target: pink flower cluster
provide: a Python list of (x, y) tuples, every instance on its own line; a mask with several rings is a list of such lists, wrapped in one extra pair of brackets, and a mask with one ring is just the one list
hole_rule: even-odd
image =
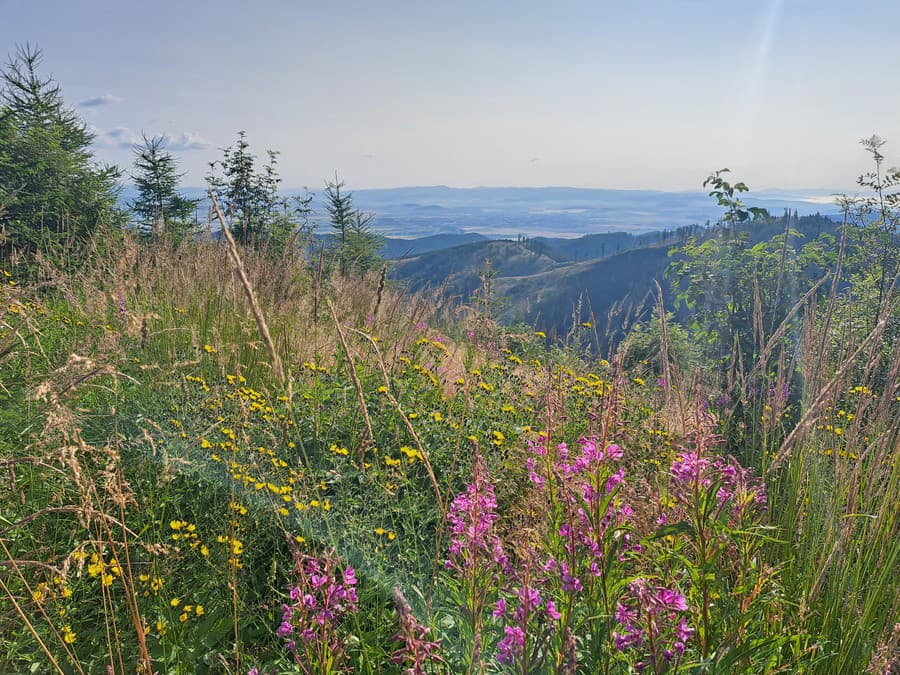
[(514, 605), (514, 609), (510, 607), (507, 599), (500, 597), (493, 612), (493, 617), (501, 621), (510, 621), (509, 625), (504, 625), (504, 636), (498, 643), (497, 661), (504, 664), (511, 664), (517, 659), (522, 659), (526, 637), (526, 630), (530, 621), (535, 620), (542, 623), (549, 621), (558, 621), (561, 617), (554, 600), (548, 598), (545, 600), (538, 588), (523, 583), (519, 588), (513, 590), (511, 601)]
[[(616, 558), (621, 560), (627, 551), (640, 552), (640, 545), (631, 543), (631, 535), (624, 529), (633, 512), (629, 505), (615, 498), (613, 494), (625, 479), (624, 468), (615, 466), (625, 455), (618, 444), (610, 444), (603, 447), (593, 438), (583, 438), (579, 440), (580, 452), (571, 460), (568, 446), (564, 443), (558, 444), (555, 450), (555, 461), (549, 465), (549, 476), (538, 473), (539, 468), (546, 472), (547, 449), (542, 442), (528, 444), (531, 456), (526, 459), (526, 467), (531, 481), (538, 490), (546, 491), (549, 480), (555, 488), (554, 498), (563, 506), (567, 517), (558, 527), (557, 535), (561, 538), (565, 556), (559, 559), (551, 557), (544, 566), (544, 572), (558, 574), (563, 592), (578, 593), (583, 590), (585, 575), (599, 577), (603, 572), (605, 558), (617, 549)], [(621, 537), (610, 536), (621, 531)]]
[(640, 577), (628, 583), (628, 593), (621, 598), (616, 607), (615, 618), (620, 629), (613, 632), (614, 646), (621, 651), (639, 649), (646, 653), (649, 662), (641, 661), (634, 664), (637, 671), (642, 672), (649, 666), (653, 672), (659, 672), (663, 663), (671, 663), (679, 660), (685, 651), (687, 643), (694, 634), (694, 629), (689, 626), (685, 614), (688, 608), (687, 599), (676, 589), (654, 585), (649, 579)]
[(451, 503), (447, 517), (450, 532), (449, 557), (445, 562), (445, 567), (470, 570), (487, 562), (497, 564), (502, 571), (508, 569), (509, 561), (504, 552), (498, 536), (492, 532), (492, 527), (497, 519), (497, 504), (493, 486), (489, 481), (487, 470), (480, 456), (476, 456), (472, 479), (463, 493), (458, 494)]
[(738, 462), (720, 457), (711, 458), (698, 456), (695, 452), (683, 452), (677, 456), (670, 468), (670, 483), (673, 494), (679, 503), (684, 504), (692, 500), (697, 491), (715, 489), (718, 508), (720, 513), (726, 509), (732, 523), (736, 523), (747, 517), (755, 517), (764, 511), (767, 502), (765, 485), (753, 476), (750, 470), (742, 467)]
[(298, 553), (297, 570), (300, 582), (290, 590), (290, 603), (283, 604), (282, 621), (277, 630), (278, 636), (286, 640), (286, 648), (293, 653), (299, 664), (303, 659), (302, 654), (318, 653), (321, 649), (334, 654), (341, 652), (341, 642), (336, 629), (344, 616), (357, 611), (358, 599), (356, 589), (357, 579), (353, 568), (347, 565), (341, 572), (337, 559), (329, 554), (318, 557)]

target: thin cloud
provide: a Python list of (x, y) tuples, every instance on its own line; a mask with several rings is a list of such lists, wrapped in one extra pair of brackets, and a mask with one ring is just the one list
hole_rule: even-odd
[(141, 141), (140, 136), (128, 127), (120, 126), (106, 132), (99, 136), (99, 143), (109, 147), (130, 148)]
[[(94, 134), (96, 144), (102, 147), (130, 149), (144, 142), (141, 134), (125, 126), (119, 126), (105, 132), (91, 125), (88, 130)], [(172, 151), (181, 151), (202, 150), (208, 148), (211, 144), (199, 135), (193, 132), (182, 132), (175, 135), (163, 134), (163, 148)]]
[(99, 96), (87, 98), (79, 102), (77, 106), (89, 108), (105, 106), (124, 102), (123, 98), (110, 94), (104, 94)]
[(370, 153), (365, 153), (367, 154), (362, 154), (359, 156), (361, 160), (362, 159), (367, 160), (374, 159), (375, 155)]
[(167, 134), (164, 136), (167, 149), (177, 151), (201, 150), (209, 148), (211, 144), (199, 135), (193, 132), (182, 132), (179, 136), (173, 137)]

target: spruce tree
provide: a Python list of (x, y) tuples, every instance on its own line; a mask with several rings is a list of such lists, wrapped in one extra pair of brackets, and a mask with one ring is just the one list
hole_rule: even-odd
[(160, 136), (149, 138), (142, 134), (142, 143), (134, 147), (135, 159), (134, 166), (136, 171), (131, 176), (139, 195), (128, 205), (137, 217), (142, 233), (156, 241), (169, 234), (179, 237), (185, 233), (189, 226), (190, 217), (195, 208), (197, 202), (184, 197), (177, 191), (179, 180), (184, 174), (177, 173), (177, 162), (172, 154), (164, 150), (165, 138)]
[(101, 223), (121, 223), (121, 214), (116, 208), (118, 169), (111, 166), (100, 166), (95, 162), (90, 147), (94, 137), (76, 113), (65, 105), (59, 85), (50, 78), (41, 77), (37, 72), (41, 62), (41, 50), (27, 45), (19, 48), (0, 75), (0, 205), (0, 249), (7, 253), (14, 249), (24, 253), (34, 252), (42, 243), (52, 249), (66, 248), (71, 256)]
[(341, 192), (345, 185), (335, 174), (335, 180), (326, 182), (325, 196), (326, 200), (326, 209), (335, 239), (335, 252), (341, 274), (346, 275), (353, 269), (365, 271), (375, 266), (379, 260), (377, 252), (382, 243), (382, 238), (373, 231), (371, 225), (373, 214), (365, 214), (353, 207), (352, 192)]
[(231, 221), (231, 230), (237, 241), (245, 245), (252, 245), (273, 252), (278, 252), (301, 231), (308, 231), (311, 199), (309, 195), (293, 198), (293, 203), (278, 192), (281, 180), (276, 168), (278, 152), (267, 150), (268, 162), (260, 171), (256, 167), (256, 156), (251, 153), (245, 132), (240, 131), (236, 146), (223, 149), (223, 160), (209, 163), (211, 171), (206, 180)]

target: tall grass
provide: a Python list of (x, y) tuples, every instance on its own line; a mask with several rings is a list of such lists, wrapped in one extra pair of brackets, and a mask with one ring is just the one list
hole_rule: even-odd
[[(658, 672), (882, 672), (897, 660), (900, 599), (900, 347), (883, 338), (893, 318), (888, 303), (871, 331), (862, 334), (851, 319), (864, 312), (839, 296), (836, 283), (823, 301), (814, 292), (798, 301), (784, 325), (757, 330), (758, 363), (732, 362), (725, 398), (711, 373), (679, 363), (661, 300), (660, 359), (636, 359), (622, 352), (598, 364), (573, 351), (550, 348), (540, 333), (508, 335), (485, 314), (439, 324), (440, 307), (433, 299), (407, 295), (372, 277), (346, 277), (330, 269), (324, 256), (240, 254), (246, 281), (239, 278), (225, 245), (210, 242), (146, 247), (126, 235), (114, 251), (99, 249), (78, 269), (40, 259), (26, 271), (10, 266), (0, 291), (0, 461), (6, 489), (0, 497), (0, 671), (230, 672), (311, 666), (293, 661), (278, 632), (289, 588), (319, 589), (309, 572), (320, 559), (337, 585), (355, 577), (336, 562), (339, 557), (359, 573), (358, 602), (331, 631), (327, 651), (358, 672), (399, 672), (401, 667), (554, 672), (624, 672), (641, 664)], [(489, 475), (496, 541), (506, 549), (513, 574), (486, 565), (469, 585), (453, 581), (453, 533), (445, 532), (448, 512), (462, 524), (467, 482), (483, 487)], [(733, 468), (730, 455), (765, 479), (768, 507), (731, 521), (717, 499)], [(557, 602), (519, 620), (532, 651), (517, 653), (507, 614), (485, 604), (503, 599), (512, 607), (531, 590)], [(651, 634), (657, 617), (668, 622), (660, 635), (683, 651), (676, 658), (658, 645), (647, 651), (615, 619), (617, 603), (642, 616)], [(622, 446), (589, 472), (571, 467), (557, 443), (583, 438), (603, 449)], [(555, 574), (569, 546), (589, 589), (583, 596)], [(566, 540), (575, 528), (589, 525), (603, 554), (595, 578), (589, 548)], [(690, 452), (702, 459), (709, 473), (678, 484)], [(258, 326), (262, 315), (285, 377), (281, 379)], [(460, 589), (477, 587), (482, 603), (459, 597)], [(306, 630), (298, 604), (290, 631)], [(667, 597), (665, 608), (646, 594), (651, 587)], [(593, 497), (612, 484), (602, 504)]]

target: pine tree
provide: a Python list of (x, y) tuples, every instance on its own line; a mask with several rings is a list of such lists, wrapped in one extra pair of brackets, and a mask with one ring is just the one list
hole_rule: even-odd
[(344, 182), (339, 180), (336, 173), (334, 182), (326, 182), (325, 196), (327, 201), (326, 208), (331, 226), (339, 248), (346, 246), (347, 233), (349, 229), (353, 214), (352, 193), (341, 193), (341, 189), (345, 186)]
[(362, 213), (358, 208), (354, 213), (347, 232), (345, 247), (345, 256), (349, 261), (352, 268), (362, 272), (369, 271), (377, 267), (382, 259), (376, 254), (383, 244), (383, 237), (375, 233), (372, 229), (371, 224), (374, 219), (374, 213)]
[(37, 74), (41, 61), (41, 50), (26, 45), (19, 48), (0, 76), (0, 202), (3, 214), (0, 218), (0, 248), (7, 252), (13, 249), (26, 252), (34, 251), (42, 242), (54, 248), (67, 247), (70, 253), (88, 238), (100, 223), (121, 223), (121, 214), (116, 208), (118, 169), (111, 166), (97, 166), (90, 149), (93, 137), (77, 114), (64, 103), (59, 85), (50, 78), (43, 78)]
[(134, 147), (136, 172), (131, 175), (139, 195), (129, 205), (138, 218), (142, 233), (157, 241), (166, 235), (174, 235), (178, 238), (185, 233), (189, 226), (189, 220), (197, 202), (186, 198), (177, 191), (179, 180), (184, 174), (177, 173), (177, 162), (172, 154), (164, 151), (164, 137), (157, 136), (152, 138), (142, 135), (142, 143)]
[(366, 271), (374, 267), (380, 259), (376, 254), (384, 240), (372, 230), (371, 223), (375, 215), (361, 212), (358, 208), (354, 210), (352, 192), (340, 192), (346, 184), (335, 175), (334, 182), (326, 182), (326, 208), (335, 239), (335, 251), (341, 274), (346, 275), (354, 268), (361, 271)]
[(267, 150), (268, 162), (260, 171), (256, 170), (256, 156), (251, 153), (245, 132), (240, 131), (236, 147), (223, 149), (223, 160), (209, 163), (211, 171), (206, 180), (231, 221), (231, 229), (237, 241), (245, 245), (253, 245), (271, 252), (278, 252), (301, 231), (308, 232), (311, 196), (293, 197), (293, 204), (278, 192), (281, 180), (276, 168), (278, 152)]

